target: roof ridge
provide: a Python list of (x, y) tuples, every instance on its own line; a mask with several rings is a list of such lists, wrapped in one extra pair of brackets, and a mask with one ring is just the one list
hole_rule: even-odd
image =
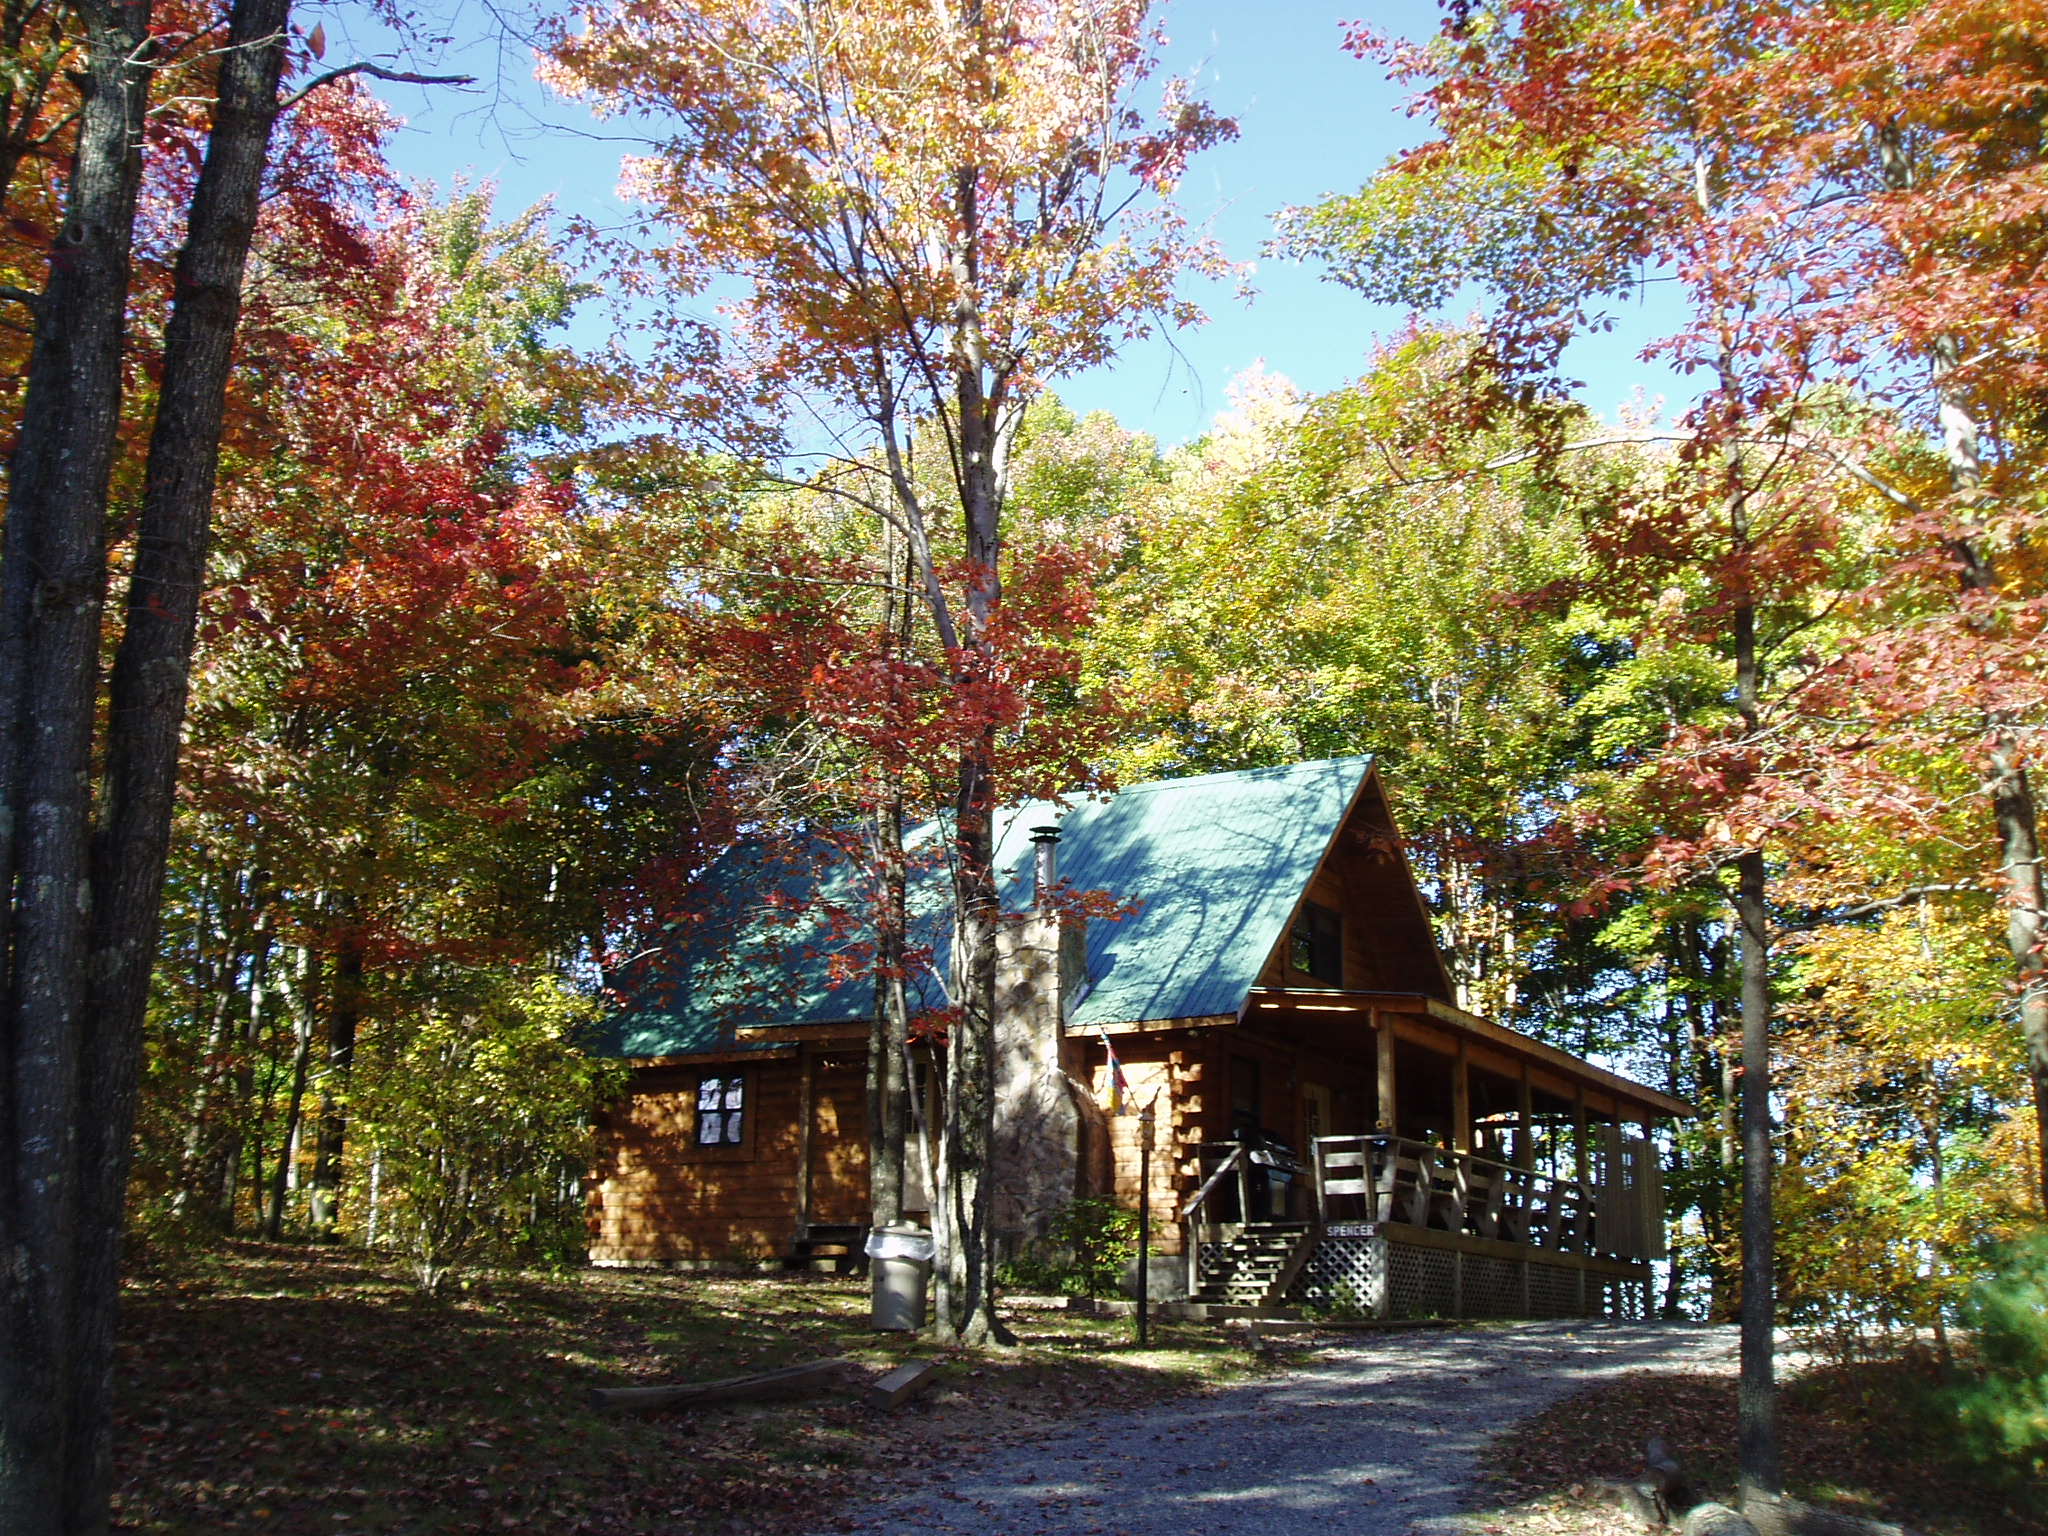
[(1117, 796), (1233, 778), (1247, 779), (1260, 775), (1288, 775), (1303, 770), (1372, 760), (1377, 754), (1370, 752), (1360, 752), (1317, 759), (1308, 759), (1282, 764), (1271, 764), (1253, 768), (1214, 771), (1204, 774), (1146, 780), (1138, 783), (1121, 786), (1114, 792)]

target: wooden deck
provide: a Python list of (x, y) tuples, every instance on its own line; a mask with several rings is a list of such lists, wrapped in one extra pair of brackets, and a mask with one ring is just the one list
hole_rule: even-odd
[[(1591, 1179), (1567, 1178), (1391, 1135), (1321, 1137), (1283, 1196), (1260, 1186), (1269, 1176), (1239, 1144), (1206, 1146), (1207, 1177), (1183, 1210), (1190, 1295), (1249, 1302), (1254, 1289), (1267, 1307), (1296, 1302), (1374, 1317), (1452, 1316), (1475, 1317), (1645, 1316), (1649, 1307), (1650, 1261), (1664, 1254), (1660, 1172), (1649, 1144), (1614, 1135), (1590, 1161)], [(1281, 1234), (1287, 1236), (1284, 1272), (1273, 1261)]]

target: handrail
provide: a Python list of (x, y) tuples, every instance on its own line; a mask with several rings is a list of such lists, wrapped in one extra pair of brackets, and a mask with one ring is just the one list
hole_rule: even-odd
[(1245, 1151), (1243, 1143), (1230, 1143), (1232, 1150), (1211, 1174), (1181, 1211), (1177, 1219), (1185, 1223), (1203, 1203), (1223, 1176), (1237, 1166)]
[[(1434, 1227), (1497, 1238), (1504, 1228), (1523, 1245), (1565, 1251), (1608, 1251), (1632, 1258), (1644, 1258), (1629, 1223), (1599, 1222), (1605, 1243), (1595, 1241), (1595, 1216), (1602, 1213), (1603, 1186), (1544, 1173), (1468, 1152), (1448, 1151), (1429, 1143), (1388, 1134), (1315, 1137), (1310, 1150), (1318, 1210), (1326, 1221), (1328, 1200), (1362, 1195), (1368, 1220)], [(1331, 1197), (1325, 1186), (1332, 1181), (1328, 1160), (1332, 1152), (1361, 1153), (1354, 1181), (1360, 1187)], [(1396, 1188), (1403, 1158), (1412, 1158), (1413, 1167), (1405, 1187)]]

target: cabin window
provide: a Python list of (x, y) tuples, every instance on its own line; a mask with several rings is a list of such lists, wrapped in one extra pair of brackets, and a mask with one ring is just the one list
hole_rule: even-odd
[(1336, 988), (1342, 985), (1342, 922), (1338, 913), (1315, 902), (1304, 902), (1291, 934), (1291, 968)]
[(696, 1143), (701, 1146), (726, 1146), (742, 1144), (745, 1109), (745, 1078), (740, 1073), (722, 1076), (706, 1076), (699, 1079), (696, 1099), (697, 1111)]

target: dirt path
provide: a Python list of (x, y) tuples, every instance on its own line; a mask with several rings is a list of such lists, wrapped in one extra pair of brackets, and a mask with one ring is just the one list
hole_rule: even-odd
[(827, 1530), (875, 1536), (971, 1531), (986, 1536), (1283, 1536), (1330, 1531), (1352, 1536), (1449, 1536), (1472, 1485), (1476, 1454), (1500, 1428), (1591, 1382), (1639, 1369), (1722, 1371), (1734, 1359), (1734, 1331), (1690, 1324), (1535, 1323), (1485, 1330), (1368, 1335), (1329, 1350), (1299, 1372), (1120, 1418), (1092, 1417), (1051, 1438), (1003, 1446), (934, 1476), (909, 1493), (844, 1512)]

